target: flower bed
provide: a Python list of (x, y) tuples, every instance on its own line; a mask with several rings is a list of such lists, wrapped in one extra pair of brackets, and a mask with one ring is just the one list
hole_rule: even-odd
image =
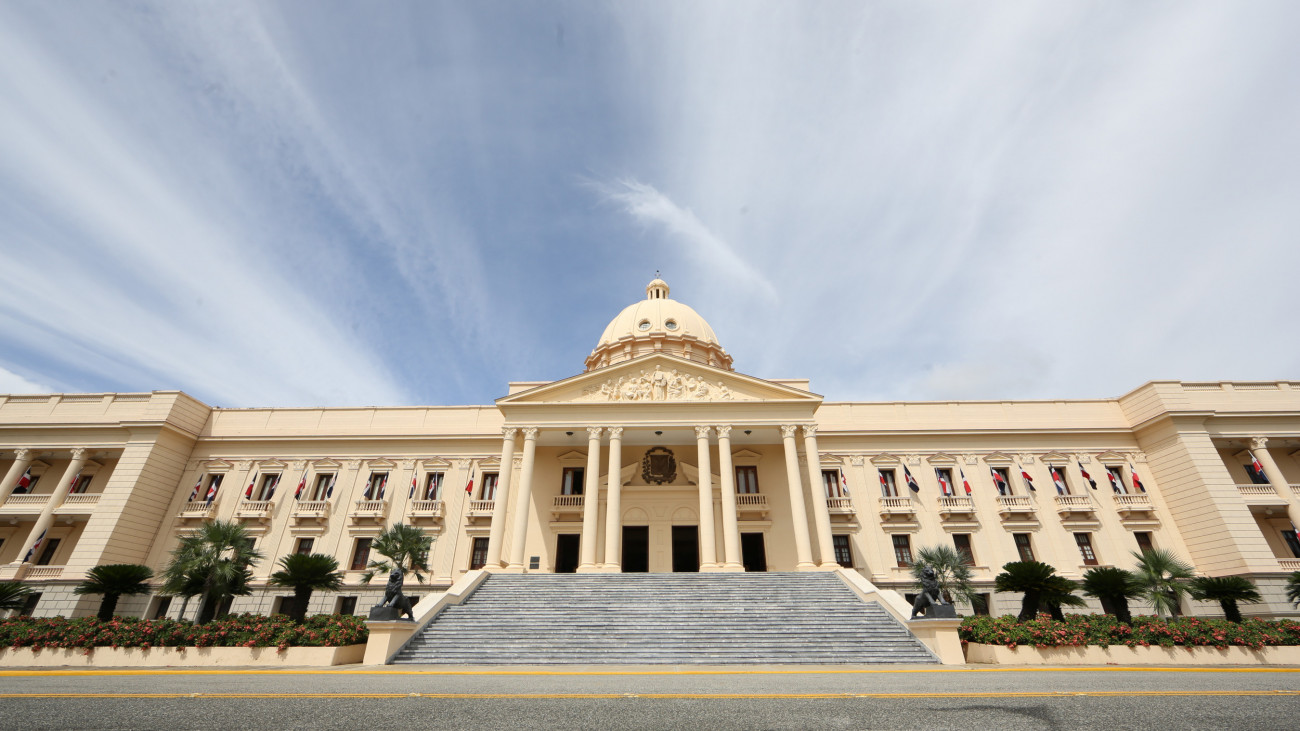
[(1243, 647), (1257, 650), (1265, 647), (1300, 645), (1300, 623), (1290, 620), (1247, 619), (1239, 624), (1224, 620), (1187, 617), (1166, 620), (1149, 616), (1135, 616), (1131, 625), (1120, 623), (1111, 615), (1075, 615), (1067, 615), (1062, 623), (1042, 614), (1036, 619), (1021, 624), (1011, 615), (996, 618), (984, 616), (970, 617), (964, 620), (958, 632), (962, 642), (1009, 647), (1028, 646), (1040, 649), (1097, 646), (1154, 647), (1211, 647), (1216, 648)]
[(338, 647), (364, 644), (369, 634), (363, 618), (349, 615), (315, 615), (299, 626), (284, 615), (265, 616), (252, 614), (230, 616), (202, 625), (168, 619), (150, 620), (116, 617), (106, 623), (93, 617), (72, 619), (61, 617), (42, 618), (22, 617), (0, 620), (0, 647), (41, 649), (106, 647), (113, 648), (193, 647), (238, 647), (242, 648), (275, 647), (282, 651), (292, 647)]

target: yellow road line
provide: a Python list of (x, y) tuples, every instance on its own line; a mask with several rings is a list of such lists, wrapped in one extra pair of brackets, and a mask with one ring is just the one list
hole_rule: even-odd
[(1098, 691), (964, 692), (936, 693), (612, 693), (3, 693), (0, 697), (6, 699), (176, 699), (183, 698), (206, 699), (394, 699), (405, 698), (458, 699), (693, 699), (716, 700), (784, 699), (837, 699), (860, 698), (885, 699), (1008, 698), (1029, 698), (1095, 696), (1109, 697), (1264, 696), (1300, 696), (1300, 690), (1242, 690)]
[(62, 676), (193, 675), (390, 675), (465, 676), (638, 676), (791, 675), (912, 674), (955, 673), (1084, 672), (1245, 673), (1300, 673), (1300, 667), (1196, 667), (1075, 666), (1071, 667), (963, 667), (908, 669), (874, 669), (844, 668), (749, 670), (524, 670), (400, 670), (378, 669), (295, 669), (289, 668), (251, 669), (173, 668), (145, 669), (42, 669), (0, 670), (0, 677)]

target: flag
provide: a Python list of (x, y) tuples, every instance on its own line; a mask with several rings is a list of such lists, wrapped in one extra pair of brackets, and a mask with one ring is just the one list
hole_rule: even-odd
[(367, 486), (363, 492), (362, 496), (364, 500), (370, 500), (371, 496), (374, 486), (373, 473), (367, 481)]
[(19, 479), (13, 491), (14, 494), (21, 494), (26, 493), (27, 489), (31, 482), (30, 466)]
[(1253, 452), (1247, 451), (1251, 458), (1251, 465), (1256, 474), (1263, 478), (1267, 484), (1272, 484), (1265, 473), (1262, 465), (1253, 454)]
[(1019, 467), (1022, 478), (1030, 491), (1036, 492), (1036, 489), (1033, 483), (1033, 479), (1022, 466)]
[(189, 501), (192, 502), (198, 498), (200, 494), (202, 482), (202, 476), (200, 476), (197, 481), (189, 497)]
[(1114, 492), (1117, 494), (1123, 494), (1122, 486), (1119, 480), (1117, 480), (1115, 473), (1109, 469), (1107, 469), (1107, 475)]
[(382, 477), (378, 487), (376, 500), (383, 500), (385, 492), (386, 483), (387, 479), (387, 472)]
[(843, 497), (850, 497), (850, 492), (848, 486), (846, 477), (844, 472), (840, 472), (840, 484)]
[(467, 494), (472, 494), (473, 490), (474, 482), (474, 477), (472, 472), (465, 490)]
[(1001, 495), (1006, 495), (1008, 491), (1008, 485), (1006, 480), (1002, 474), (997, 469), (990, 466), (991, 474), (996, 487)]
[(1096, 490), (1097, 486), (1096, 482), (1091, 478), (1089, 474), (1082, 466), (1081, 461), (1077, 461), (1080, 471), (1084, 479), (1087, 480), (1092, 490)]
[(438, 492), (441, 483), (442, 473), (434, 473), (429, 475), (428, 483), (424, 492), (424, 500), (434, 500), (438, 498)]
[(206, 496), (205, 502), (209, 505), (212, 503), (217, 494), (218, 486), (220, 481), (214, 477), (210, 481), (208, 490)]
[(300, 482), (295, 491), (294, 500), (298, 501), (305, 488), (306, 484), (306, 479), (307, 473), (305, 469), (304, 472), (300, 480)]
[(330, 475), (330, 480), (326, 490), (324, 498), (327, 500), (331, 499), (336, 480), (337, 474)]
[(887, 481), (883, 473), (878, 473), (880, 483), (882, 490), (882, 495), (889, 495), (889, 489)]
[(45, 529), (40, 535), (37, 540), (29, 550), (22, 561), (25, 563), (30, 562), (33, 556), (42, 544), (49, 529)]
[(906, 465), (904, 465), (905, 477), (909, 488), (915, 493), (919, 493), (920, 489), (919, 485)]
[(1291, 521), (1291, 528), (1293, 532), (1296, 536), (1297, 540), (1300, 540), (1300, 529), (1297, 529), (1294, 523)]
[(69, 492), (75, 492), (75, 489), (81, 477), (81, 473), (79, 472), (73, 477), (69, 486)]
[(1133, 487), (1137, 491), (1141, 493), (1146, 493), (1145, 489), (1140, 480), (1136, 471), (1130, 462), (1130, 471)]
[(947, 480), (939, 469), (935, 468), (936, 477), (940, 485), (943, 496), (947, 497), (951, 496), (951, 489)]
[(251, 500), (257, 476), (255, 473), (248, 486), (246, 489), (245, 496), (244, 495), (245, 500)]
[(959, 474), (965, 491), (968, 496), (972, 494), (972, 490), (970, 485), (968, 481), (964, 475), (964, 471), (959, 466)]
[(417, 485), (417, 479), (414, 473), (413, 474), (410, 487), (408, 494), (408, 500), (413, 499), (416, 489)]
[(1055, 466), (1051, 466), (1051, 476), (1058, 493), (1058, 494), (1065, 495), (1069, 493), (1068, 488), (1065, 483), (1063, 478), (1059, 471)]
[(280, 479), (280, 475), (275, 475), (267, 493), (265, 500), (272, 500)]

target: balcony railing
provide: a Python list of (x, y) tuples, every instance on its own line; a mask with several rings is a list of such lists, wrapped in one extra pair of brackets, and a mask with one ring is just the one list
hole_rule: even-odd
[(409, 513), (411, 518), (418, 518), (441, 519), (443, 516), (443, 502), (439, 500), (417, 500), (410, 503)]
[(1236, 486), (1240, 494), (1247, 496), (1257, 495), (1266, 496), (1278, 496), (1277, 492), (1271, 484), (1252, 484), (1237, 484)]
[(71, 506), (79, 508), (93, 508), (97, 506), (101, 495), (97, 493), (80, 493), (78, 494), (69, 494), (65, 498), (61, 508), (65, 508)]
[(941, 515), (960, 514), (975, 514), (975, 509), (973, 498), (966, 496), (940, 496), (938, 500), (939, 511)]
[(23, 578), (27, 580), (43, 580), (56, 579), (60, 577), (64, 570), (65, 566), (31, 566), (26, 572)]
[(1026, 513), (1032, 513), (1036, 511), (1030, 497), (1026, 495), (998, 495), (999, 511), (1001, 514)]
[(1089, 495), (1058, 495), (1054, 497), (1058, 513), (1064, 514), (1075, 513), (1090, 513), (1095, 511), (1096, 507)]
[(215, 515), (217, 504), (215, 503), (209, 504), (203, 501), (185, 502), (180, 511), (178, 517), (184, 520), (203, 520), (211, 518)]
[(1113, 494), (1112, 497), (1116, 508), (1120, 513), (1122, 518), (1134, 513), (1148, 513), (1153, 511), (1154, 507), (1150, 500), (1149, 496), (1145, 494)]
[(469, 517), (487, 517), (492, 515), (494, 507), (494, 500), (471, 500), (468, 512)]
[(387, 506), (388, 504), (386, 500), (363, 500), (356, 500), (351, 515), (353, 519), (370, 519), (381, 520), (386, 516)]
[(584, 504), (584, 495), (561, 495), (555, 497), (553, 501), (553, 508), (557, 510), (566, 509), (571, 509), (575, 508), (581, 510)]
[(753, 493), (736, 494), (736, 501), (738, 512), (759, 513), (765, 515), (768, 511), (768, 505), (765, 495)]
[(888, 519), (891, 515), (898, 515), (909, 516), (915, 514), (915, 507), (910, 497), (881, 497), (879, 505), (880, 507), (880, 513), (884, 519)]
[(1300, 558), (1279, 558), (1278, 561), (1282, 569), (1289, 572), (1300, 570)]
[(259, 520), (269, 520), (271, 516), (273, 508), (272, 502), (268, 500), (241, 500), (236, 509), (236, 517), (243, 518), (249, 518)]
[(328, 518), (331, 503), (327, 500), (303, 500), (294, 503), (292, 514), (295, 521), (307, 521), (309, 520), (324, 521)]
[(847, 497), (827, 497), (827, 504), (828, 509), (831, 514), (851, 515), (856, 512), (851, 499)]
[(1248, 505), (1281, 507), (1287, 505), (1288, 501), (1286, 497), (1278, 492), (1272, 484), (1236, 484), (1239, 493)]
[(48, 494), (11, 494), (4, 502), (0, 508), (14, 512), (39, 512), (49, 500), (51, 496)]

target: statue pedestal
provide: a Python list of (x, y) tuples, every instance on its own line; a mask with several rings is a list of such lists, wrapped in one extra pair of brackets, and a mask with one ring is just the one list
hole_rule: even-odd
[(965, 664), (965, 658), (958, 632), (962, 619), (940, 619), (926, 618), (907, 621), (907, 628), (937, 656), (943, 664)]
[(412, 622), (412, 619), (402, 617), (402, 611), (400, 607), (389, 606), (389, 607), (374, 606), (369, 610), (368, 620), (373, 621), (397, 621)]
[[(398, 651), (414, 633), (416, 626), (414, 622), (408, 620), (392, 621), (371, 619), (366, 623), (369, 630), (369, 638), (367, 642), (363, 663), (369, 665), (384, 665), (392, 655)], [(385, 611), (390, 608), (376, 608)]]
[(956, 619), (957, 617), (955, 605), (951, 604), (945, 604), (941, 605), (932, 605), (926, 608), (923, 618), (927, 620), (936, 619)]

